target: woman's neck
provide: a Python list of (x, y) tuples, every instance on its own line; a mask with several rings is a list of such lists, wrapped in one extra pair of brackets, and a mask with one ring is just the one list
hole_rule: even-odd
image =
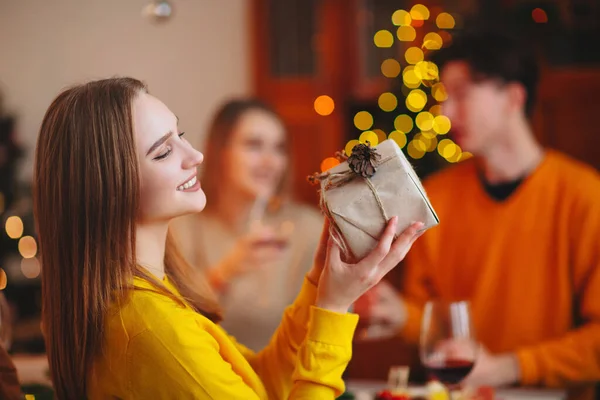
[(146, 269), (160, 280), (164, 279), (165, 273), (165, 267), (164, 263), (166, 243), (168, 228), (168, 223), (158, 223), (154, 224), (138, 224), (136, 228), (136, 247), (137, 263)]

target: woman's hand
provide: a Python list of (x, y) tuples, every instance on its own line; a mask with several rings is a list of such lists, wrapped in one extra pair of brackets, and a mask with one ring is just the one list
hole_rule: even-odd
[(329, 219), (325, 218), (320, 238), (319, 246), (315, 255), (313, 265), (311, 269), (308, 273), (307, 278), (317, 287), (323, 270), (325, 266), (328, 244), (329, 239), (330, 235), (330, 224)]
[(368, 290), (375, 285), (393, 268), (402, 261), (416, 239), (420, 236), (417, 232), (424, 226), (419, 222), (412, 224), (394, 241), (397, 222), (397, 217), (392, 217), (389, 222), (376, 248), (364, 258), (355, 264), (349, 264), (341, 260), (340, 249), (331, 238), (329, 238), (325, 260), (325, 267), (320, 277), (316, 304), (318, 307), (341, 313), (346, 313), (349, 307)]

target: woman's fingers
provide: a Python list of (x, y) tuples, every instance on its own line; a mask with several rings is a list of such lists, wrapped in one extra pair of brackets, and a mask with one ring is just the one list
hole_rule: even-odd
[(398, 217), (394, 216), (389, 220), (387, 225), (380, 239), (378, 244), (359, 264), (367, 265), (371, 267), (378, 265), (387, 255), (394, 240)]
[(415, 222), (402, 232), (394, 242), (386, 256), (380, 263), (378, 267), (384, 275), (402, 261), (410, 249), (415, 240), (422, 234), (423, 223), (419, 222)]
[(340, 248), (333, 238), (330, 236), (327, 246), (327, 256), (325, 265), (329, 265), (331, 267), (336, 267), (341, 264), (341, 253)]
[(328, 243), (330, 236), (330, 223), (328, 218), (325, 218), (322, 230), (318, 247), (317, 252), (314, 259), (318, 265), (321, 270), (325, 264), (326, 256), (328, 247)]

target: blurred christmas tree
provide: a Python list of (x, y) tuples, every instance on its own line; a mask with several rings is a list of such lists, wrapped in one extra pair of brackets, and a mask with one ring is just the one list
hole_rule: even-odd
[(22, 184), (18, 179), (19, 163), (24, 155), (24, 149), (16, 142), (16, 117), (6, 112), (3, 106), (2, 94), (0, 92), (0, 219), (2, 226), (0, 232), (0, 288), (10, 304), (12, 315), (9, 322), (3, 319), (2, 323), (12, 325), (12, 351), (36, 351), (43, 350), (39, 325), (41, 291), (39, 278), (40, 266), (37, 257), (37, 246), (34, 229), (31, 188), (29, 183)]

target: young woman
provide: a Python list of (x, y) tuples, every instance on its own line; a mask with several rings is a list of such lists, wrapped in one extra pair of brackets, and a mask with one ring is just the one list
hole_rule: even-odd
[(271, 107), (255, 99), (235, 99), (222, 105), (216, 113), (208, 133), (205, 160), (202, 167), (201, 181), (208, 203), (203, 212), (185, 217), (177, 221), (178, 237), (183, 254), (195, 266), (205, 271), (213, 288), (218, 292), (224, 317), (221, 325), (241, 343), (255, 351), (265, 348), (280, 322), (285, 308), (293, 302), (301, 287), (303, 278), (311, 267), (318, 242), (323, 219), (315, 209), (294, 202), (289, 192), (290, 170), (290, 142), (281, 119)]
[(203, 210), (206, 200), (195, 173), (204, 156), (190, 146), (179, 129), (177, 117), (161, 102), (149, 94), (142, 82), (126, 77), (89, 82), (64, 91), (51, 103), (42, 123), (35, 156), (34, 198), (43, 272), (43, 324), (52, 378), (58, 399), (274, 399), (334, 399), (344, 389), (341, 375), (349, 359), (357, 316), (346, 313), (347, 308), (405, 256), (422, 224), (415, 223), (393, 242), (396, 218), (391, 218), (377, 248), (366, 258), (352, 265), (341, 261), (339, 249), (328, 238), (326, 225), (315, 261), (294, 304), (289, 307), (271, 343), (257, 354), (238, 344), (217, 324), (220, 312), (208, 287), (202, 284), (201, 276), (185, 263), (167, 230), (171, 218)]

